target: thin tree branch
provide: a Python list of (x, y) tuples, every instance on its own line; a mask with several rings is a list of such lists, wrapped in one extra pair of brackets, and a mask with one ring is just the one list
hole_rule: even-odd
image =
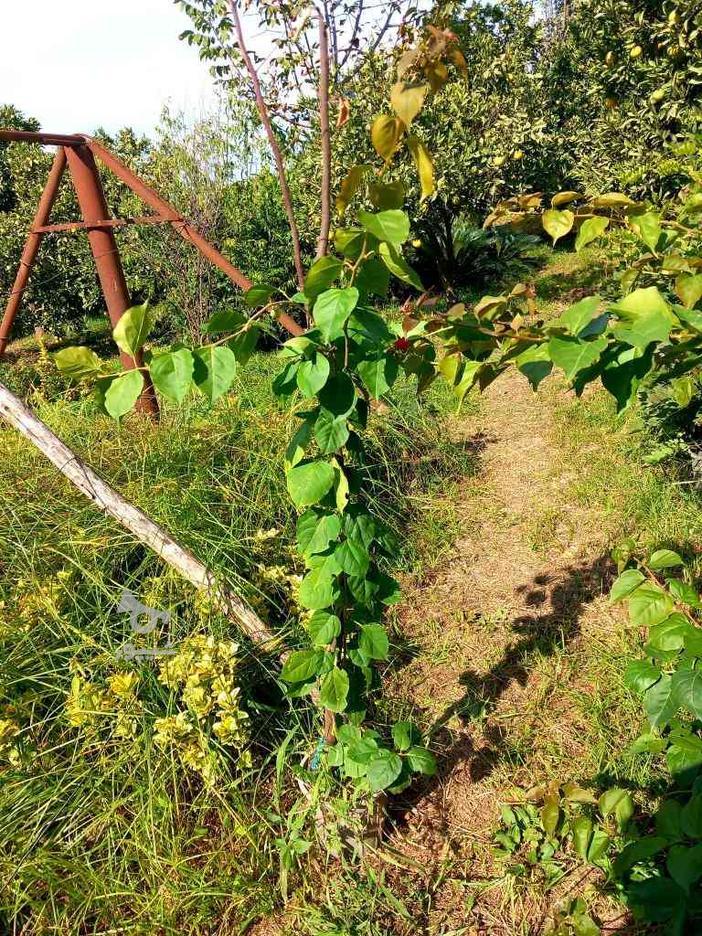
[(321, 207), (320, 230), (317, 246), (317, 259), (327, 254), (331, 221), (331, 142), (329, 122), (329, 71), (330, 67), (329, 54), (328, 27), (323, 14), (318, 8), (317, 12), (319, 24), (319, 104), (321, 156)]
[(339, 71), (343, 70), (345, 65), (355, 48), (354, 42), (359, 34), (361, 20), (363, 13), (365, 0), (358, 0), (356, 16), (346, 50), (340, 64), (338, 66)]
[(269, 143), (276, 167), (284, 207), (292, 237), (294, 262), (299, 288), (302, 289), (304, 285), (304, 276), (299, 231), (296, 220), (283, 157), (261, 88), (260, 82), (256, 68), (247, 49), (240, 17), (237, 0), (229, 0), (229, 6), (232, 16), (237, 38), (237, 44), (253, 88), (257, 109)]

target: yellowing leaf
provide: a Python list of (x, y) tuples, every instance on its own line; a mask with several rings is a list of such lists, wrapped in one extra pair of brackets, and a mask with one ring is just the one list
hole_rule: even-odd
[(365, 165), (358, 165), (351, 168), (342, 183), (335, 202), (337, 211), (339, 216), (343, 215), (351, 200), (359, 188), (363, 179), (365, 173), (369, 167)]
[(600, 237), (608, 227), (609, 223), (609, 219), (601, 216), (596, 216), (586, 220), (581, 226), (577, 235), (575, 245), (576, 252), (578, 252), (590, 243)]
[(547, 209), (542, 216), (542, 224), (544, 229), (552, 238), (555, 246), (556, 242), (570, 232), (573, 226), (575, 215), (569, 210)]
[(422, 196), (422, 200), (435, 192), (434, 175), (434, 169), (431, 157), (424, 143), (415, 136), (411, 136), (407, 138), (407, 145), (415, 162), (419, 174)]
[(408, 83), (402, 81), (393, 85), (390, 98), (392, 109), (407, 128), (420, 111), (424, 102), (428, 88), (425, 84)]
[(691, 275), (689, 274), (682, 274), (676, 278), (675, 285), (675, 293), (687, 309), (693, 309), (702, 296), (702, 274)]
[(381, 115), (374, 120), (371, 129), (371, 143), (380, 157), (387, 162), (391, 159), (398, 145), (404, 131), (404, 126), (401, 120), (387, 115)]
[(556, 208), (562, 205), (570, 203), (578, 199), (583, 197), (580, 193), (573, 191), (563, 191), (565, 192), (560, 192), (553, 196), (551, 203), (551, 208)]

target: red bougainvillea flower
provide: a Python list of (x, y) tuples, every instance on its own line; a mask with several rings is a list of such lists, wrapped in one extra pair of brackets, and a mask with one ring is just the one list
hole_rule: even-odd
[(404, 337), (400, 337), (395, 341), (394, 345), (394, 349), (400, 352), (407, 352), (410, 348), (410, 341)]

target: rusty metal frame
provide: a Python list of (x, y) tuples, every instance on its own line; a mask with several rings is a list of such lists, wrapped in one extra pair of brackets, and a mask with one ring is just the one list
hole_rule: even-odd
[[(192, 225), (102, 144), (88, 136), (80, 134), (70, 135), (0, 129), (0, 142), (22, 142), (58, 147), (46, 186), (43, 192), (21, 257), (19, 269), (0, 324), (0, 359), (3, 354), (43, 238), (47, 234), (81, 231), (87, 232), (109, 317), (113, 327), (131, 304), (114, 230), (122, 226), (167, 223), (182, 237), (194, 246), (238, 287), (245, 290), (251, 287), (251, 281), (198, 232)], [(110, 218), (96, 161), (100, 163), (157, 213), (153, 215), (131, 218)], [(69, 170), (81, 211), (84, 220), (60, 224), (49, 224), (50, 216), (66, 166)], [(155, 392), (147, 373), (145, 388), (138, 407), (153, 416), (158, 417), (158, 405)], [(277, 317), (291, 335), (300, 335), (305, 331), (291, 316), (283, 312)], [(122, 354), (122, 363), (127, 369), (142, 365), (141, 360)]]

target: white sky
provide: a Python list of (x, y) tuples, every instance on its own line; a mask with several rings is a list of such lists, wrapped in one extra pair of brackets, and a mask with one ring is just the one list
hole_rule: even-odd
[(187, 16), (170, 0), (0, 0), (0, 103), (14, 104), (29, 115), (38, 118), (47, 132), (93, 132), (99, 125), (112, 132), (125, 125), (146, 133), (153, 128), (165, 103), (192, 114), (199, 113), (214, 97), (207, 64), (199, 61), (197, 49), (178, 39), (179, 33), (190, 25)]

